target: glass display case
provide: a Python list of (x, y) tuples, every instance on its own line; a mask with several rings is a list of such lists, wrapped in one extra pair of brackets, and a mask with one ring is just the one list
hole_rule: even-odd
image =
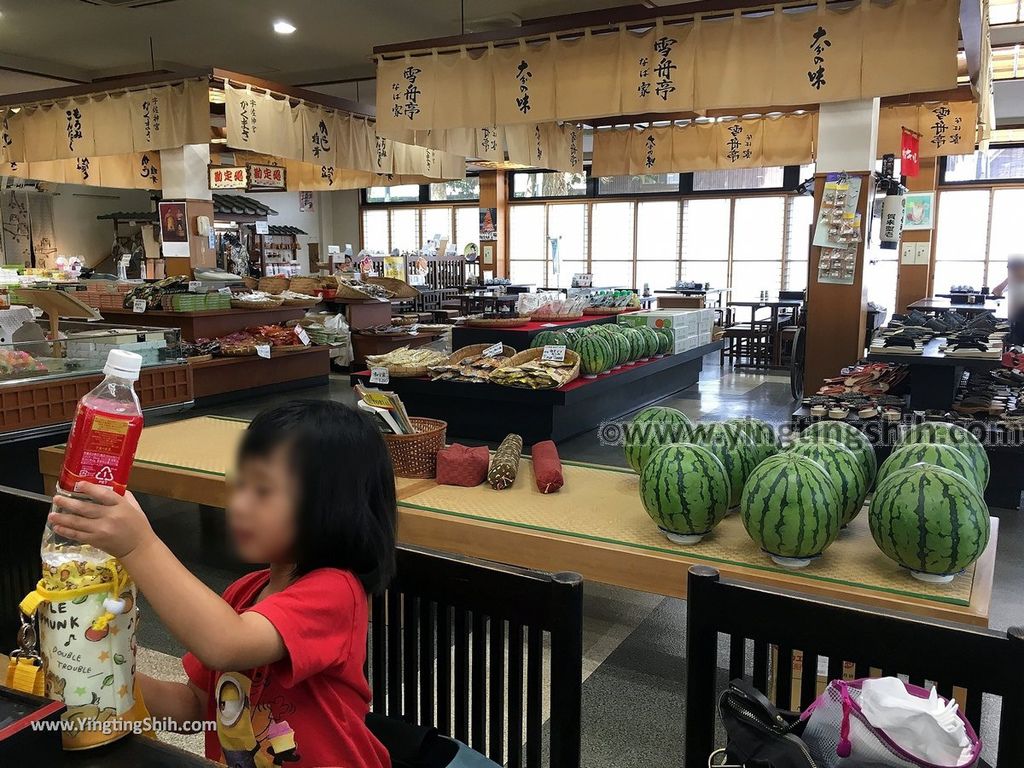
[(49, 322), (33, 319), (25, 306), (0, 311), (0, 443), (60, 434), (69, 428), (78, 400), (103, 380), (102, 371), (108, 352), (115, 348), (137, 352), (144, 360), (136, 388), (144, 411), (149, 415), (181, 411), (194, 405), (193, 372), (182, 356), (180, 330), (129, 324), (114, 324), (60, 320), (55, 338), (51, 338)]
[(41, 322), (23, 324), (7, 338), (0, 339), (0, 386), (30, 380), (46, 380), (101, 373), (108, 352), (115, 348), (137, 353), (143, 357), (143, 368), (177, 363), (181, 355), (180, 333), (178, 329), (117, 325), (75, 321), (61, 321), (58, 339), (47, 339), (47, 325)]

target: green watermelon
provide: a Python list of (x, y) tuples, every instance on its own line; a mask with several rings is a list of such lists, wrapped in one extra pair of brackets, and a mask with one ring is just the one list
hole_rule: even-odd
[(988, 544), (990, 529), (989, 511), (981, 495), (972, 482), (943, 467), (928, 465), (918, 465), (893, 472), (880, 482), (869, 507), (869, 523), (872, 535), (882, 552), (920, 578), (930, 581), (948, 581), (979, 558)]
[(729, 478), (720, 461), (708, 449), (686, 443), (665, 445), (655, 450), (641, 472), (639, 487), (642, 502), (647, 512), (671, 541), (680, 544), (695, 544), (726, 516), (730, 493)]
[(582, 337), (577, 333), (575, 329), (567, 329), (556, 334), (557, 339), (556, 344), (567, 346), (567, 349), (576, 350), (578, 344)]
[(869, 489), (874, 482), (877, 472), (877, 460), (873, 446), (865, 434), (856, 428), (846, 423), (835, 421), (820, 421), (811, 425), (800, 433), (801, 438), (815, 438), (823, 440), (835, 440), (841, 443), (851, 450), (858, 458), (867, 478)]
[(640, 359), (643, 360), (648, 360), (656, 354), (658, 346), (658, 337), (654, 330), (647, 326), (641, 326), (637, 329), (642, 336), (644, 341), (644, 350)]
[(610, 334), (605, 334), (607, 340), (611, 346), (615, 355), (614, 368), (621, 368), (622, 364), (628, 363), (631, 347), (627, 339), (621, 334), (612, 333)]
[(599, 325), (604, 329), (613, 333), (620, 334), (625, 330), (625, 326), (621, 326), (615, 323), (604, 323)]
[(856, 455), (842, 443), (834, 440), (818, 440), (813, 437), (809, 439), (798, 439), (791, 444), (789, 451), (793, 453), (815, 461), (825, 469), (837, 492), (839, 503), (841, 526), (845, 526), (861, 512), (868, 492), (867, 479)]
[(779, 564), (794, 567), (803, 567), (812, 558), (822, 553), (838, 536), (841, 520), (837, 512), (839, 505), (837, 491), (823, 468), (812, 460), (786, 451), (766, 459), (753, 470), (743, 489), (740, 504), (741, 519), (749, 537)]
[(756, 448), (748, 436), (733, 426), (723, 422), (697, 424), (691, 431), (690, 442), (707, 448), (721, 461), (729, 476), (731, 490), (729, 508), (738, 506), (744, 484), (756, 464)]
[(654, 406), (642, 409), (625, 428), (625, 456), (628, 464), (635, 472), (640, 472), (651, 453), (658, 447), (672, 443), (685, 442), (692, 426), (689, 419), (680, 411), (671, 407)]
[(877, 479), (879, 485), (887, 477), (895, 472), (917, 464), (925, 464), (943, 467), (960, 475), (975, 485), (976, 490), (983, 494), (984, 489), (979, 484), (981, 480), (972, 461), (961, 449), (942, 443), (913, 443), (897, 447), (880, 467)]
[(541, 348), (547, 345), (560, 345), (559, 336), (555, 331), (549, 330), (543, 330), (534, 336), (530, 344), (530, 348)]
[(646, 348), (646, 342), (641, 332), (635, 328), (627, 328), (623, 334), (629, 343), (631, 348), (629, 359), (630, 365), (638, 360), (643, 354)]
[(937, 443), (951, 445), (967, 455), (974, 465), (979, 486), (982, 492), (987, 487), (990, 476), (990, 463), (983, 444), (971, 431), (957, 425), (941, 422), (924, 422), (910, 427), (897, 442), (897, 445), (920, 443)]
[(654, 329), (658, 337), (657, 355), (662, 356), (669, 352), (674, 347), (674, 337), (672, 331), (664, 328)]
[(580, 370), (586, 378), (593, 378), (612, 367), (615, 357), (609, 343), (601, 335), (589, 334), (580, 339), (575, 349), (580, 358)]
[(754, 444), (756, 452), (756, 464), (760, 462), (779, 451), (781, 444), (774, 427), (767, 422), (748, 416), (746, 417), (727, 420), (726, 423), (734, 426), (749, 437)]

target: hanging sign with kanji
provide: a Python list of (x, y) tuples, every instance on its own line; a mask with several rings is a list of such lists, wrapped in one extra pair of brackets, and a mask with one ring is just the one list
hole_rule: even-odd
[(920, 138), (916, 132), (903, 128), (901, 142), (901, 174), (908, 177), (916, 177), (919, 173), (919, 160)]
[(238, 166), (215, 166), (209, 168), (209, 187), (211, 190), (232, 189), (243, 189), (247, 188), (247, 171), (246, 167)]
[(284, 191), (287, 187), (286, 169), (281, 166), (251, 163), (246, 165), (247, 177), (246, 190), (251, 192), (258, 191)]

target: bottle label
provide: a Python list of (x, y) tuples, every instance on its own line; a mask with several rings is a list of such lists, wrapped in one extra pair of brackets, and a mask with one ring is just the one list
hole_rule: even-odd
[(125, 492), (129, 474), (142, 427), (142, 416), (127, 416), (105, 413), (81, 404), (78, 408), (67, 446), (59, 484), (64, 491), (73, 492), (76, 482), (85, 481), (113, 487), (120, 495)]

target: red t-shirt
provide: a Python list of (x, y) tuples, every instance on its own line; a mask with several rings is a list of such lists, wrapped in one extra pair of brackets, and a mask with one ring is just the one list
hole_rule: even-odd
[(183, 666), (191, 682), (208, 694), (207, 719), (217, 721), (217, 732), (206, 731), (206, 756), (235, 768), (268, 768), (272, 766), (343, 766), (347, 768), (390, 768), (390, 756), (364, 725), (371, 695), (364, 673), (368, 620), (368, 602), (359, 580), (350, 572), (325, 567), (304, 575), (283, 590), (254, 603), (270, 576), (266, 570), (246, 575), (228, 587), (222, 596), (237, 612), (254, 611), (267, 618), (281, 636), (287, 655), (271, 665), (238, 673), (211, 671), (189, 652), (183, 659)]

